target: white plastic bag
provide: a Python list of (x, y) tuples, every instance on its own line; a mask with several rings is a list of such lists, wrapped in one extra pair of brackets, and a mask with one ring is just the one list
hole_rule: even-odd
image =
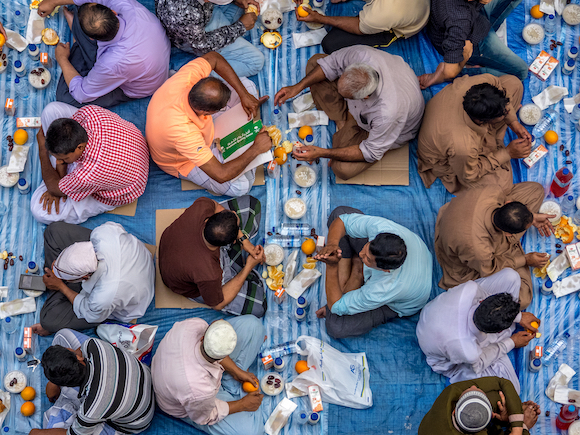
[(145, 364), (150, 364), (152, 357), (151, 353), (154, 342), (155, 336), (158, 326), (147, 325), (143, 324), (131, 324), (103, 323), (97, 327), (97, 333), (100, 338), (109, 342), (115, 346), (133, 355)]
[(306, 393), (310, 385), (319, 385), (323, 401), (330, 403), (358, 409), (364, 409), (372, 406), (372, 394), (369, 384), (370, 373), (365, 353), (343, 353), (316, 338), (307, 336), (301, 336), (296, 340), (299, 347), (298, 353), (307, 356), (307, 361), (310, 369), (297, 376), (292, 382), (292, 386)]

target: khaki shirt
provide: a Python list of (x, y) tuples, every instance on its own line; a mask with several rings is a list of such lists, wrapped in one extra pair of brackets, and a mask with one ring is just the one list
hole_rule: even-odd
[(426, 26), (429, 18), (430, 4), (430, 0), (368, 0), (359, 15), (360, 22), (359, 27), (360, 31), (365, 34), (374, 34), (392, 30), (397, 37), (409, 38), (417, 33)]
[[(504, 143), (504, 138), (507, 125), (517, 120), (515, 107), (519, 106), (523, 92), (522, 82), (515, 77), (507, 75), (496, 77), (490, 74), (472, 76), (464, 76), (456, 79), (428, 102), (419, 135), (418, 146), (418, 167), (419, 173), (426, 187), (430, 187), (436, 179), (440, 178), (449, 193), (455, 193), (463, 189), (486, 185), (496, 185), (508, 193), (513, 185), (511, 159)], [(475, 125), (463, 108), (463, 99), (467, 91), (473, 86), (482, 83), (487, 83), (504, 90), (510, 101), (507, 106), (507, 115), (501, 123), (493, 124)]]

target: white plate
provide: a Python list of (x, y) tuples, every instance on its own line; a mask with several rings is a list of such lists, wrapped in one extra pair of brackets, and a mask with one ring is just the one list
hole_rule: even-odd
[[(316, 30), (321, 28), (325, 25), (324, 24), (311, 22), (305, 22), (306, 26), (311, 30)], [(317, 12), (321, 15), (325, 16), (325, 14), (323, 10), (319, 8), (312, 8), (312, 10)]]
[(27, 296), (35, 298), (41, 296), (41, 295), (46, 292), (35, 290), (26, 290), (22, 289), (22, 290)]
[[(264, 393), (271, 396), (275, 396), (281, 393), (284, 389), (284, 381), (278, 373), (270, 372), (265, 374), (260, 383), (261, 388)], [(281, 385), (277, 388), (274, 388), (274, 384), (270, 385), (267, 384), (270, 376), (274, 378), (270, 379), (274, 382), (279, 379)]]
[[(37, 70), (41, 68), (44, 70), (41, 74), (41, 76), (35, 75), (31, 71), (28, 75), (28, 79), (30, 84), (36, 89), (41, 90), (45, 88), (50, 84), (51, 78), (51, 73), (47, 68), (43, 67), (40, 67), (33, 70)], [(43, 85), (41, 82), (44, 78), (45, 82)]]
[[(26, 376), (22, 371), (17, 370), (9, 372), (5, 377), (4, 380), (4, 386), (7, 391), (11, 393), (17, 394), (23, 391), (27, 385), (27, 381)], [(17, 379), (17, 383), (10, 387), (10, 382), (15, 378)]]
[(580, 5), (574, 4), (568, 4), (564, 9), (562, 13), (562, 18), (568, 25), (573, 26), (580, 24)]
[(540, 107), (532, 103), (530, 103), (525, 105), (520, 108), (519, 113), (520, 121), (524, 124), (532, 126), (537, 124), (541, 118), (542, 114)]
[(523, 39), (530, 45), (536, 45), (542, 42), (544, 38), (545, 34), (543, 27), (540, 24), (532, 23), (527, 25), (523, 28), (522, 35)]

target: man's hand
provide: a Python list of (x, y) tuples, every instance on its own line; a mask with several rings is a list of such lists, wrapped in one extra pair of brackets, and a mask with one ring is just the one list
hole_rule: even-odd
[(240, 22), (245, 26), (246, 30), (250, 30), (254, 27), (255, 23), (257, 20), (257, 16), (253, 13), (245, 13), (240, 17), (239, 22)]
[(257, 7), (258, 11), (257, 15), (261, 14), (260, 13), (260, 4), (254, 0), (234, 0), (234, 4), (239, 7), (245, 10), (250, 6), (248, 5), (254, 5)]
[(272, 143), (271, 139), (266, 130), (263, 128), (257, 135), (252, 146), (252, 148), (256, 147), (257, 150), (260, 154), (266, 152), (272, 148)]
[(539, 214), (537, 213), (533, 215), (533, 224), (537, 229), (541, 236), (547, 237), (554, 233), (554, 228), (552, 224), (548, 219), (554, 219), (557, 215)]
[(45, 267), (44, 269), (45, 273), (42, 278), (45, 285), (48, 289), (56, 291), (60, 291), (62, 287), (62, 285), (65, 285), (63, 281), (54, 275), (54, 274), (50, 268)]
[(47, 211), (47, 214), (51, 214), (53, 204), (54, 205), (55, 213), (59, 215), (60, 199), (62, 198), (64, 203), (66, 201), (67, 197), (61, 197), (55, 196), (47, 191), (42, 194), (38, 204), (43, 204), (43, 210)]
[(243, 243), (242, 247), (253, 259), (262, 263), (265, 261), (265, 255), (263, 247), (259, 245), (255, 246), (250, 242), (246, 239)]
[(511, 129), (518, 137), (519, 138), (528, 140), (531, 145), (531, 135), (527, 130), (521, 123), (516, 120), (511, 124), (509, 126)]
[(300, 21), (317, 23), (321, 23), (323, 19), (321, 14), (316, 11), (313, 10), (308, 7), (304, 6), (303, 10), (304, 9), (309, 14), (305, 17), (302, 17), (298, 15), (298, 8), (295, 9), (295, 12), (297, 20)]
[(317, 318), (321, 319), (326, 317), (326, 306), (324, 306), (320, 308), (316, 311), (316, 314)]
[(501, 400), (497, 402), (499, 414), (494, 412), (492, 415), (492, 417), (504, 422), (508, 422), (509, 421), (509, 417), (506, 406), (506, 401), (505, 396), (502, 391), (499, 392), (500, 398)]
[(469, 59), (472, 56), (473, 52), (473, 45), (471, 41), (470, 40), (466, 40), (464, 43), (463, 52), (463, 57), (465, 61)]
[(253, 269), (261, 263), (262, 265), (265, 260), (265, 256), (263, 247), (261, 245), (257, 245), (259, 246), (256, 246), (256, 256), (252, 255), (249, 255), (246, 261), (246, 265), (247, 265)]
[(532, 322), (536, 322), (539, 326), (541, 322), (534, 314), (527, 312), (523, 312), (521, 313), (522, 315), (521, 320), (519, 323), (522, 327), (533, 332), (534, 334), (537, 332), (537, 328), (531, 325)]
[(311, 145), (303, 145), (305, 146), (296, 147), (293, 152), (293, 157), (300, 161), (305, 161), (312, 162), (318, 158), (322, 157), (322, 149), (319, 147)]
[(52, 0), (44, 0), (39, 3), (37, 12), (39, 16), (44, 17), (48, 17), (54, 10), (56, 6), (56, 3)]
[(257, 391), (249, 393), (240, 400), (244, 411), (253, 412), (257, 411), (261, 404), (264, 396)]
[(511, 338), (515, 345), (515, 348), (521, 348), (526, 346), (535, 336), (535, 334), (530, 333), (523, 331), (519, 331), (511, 336)]
[[(5, 37), (3, 38), (7, 39), (7, 36), (4, 28), (1, 22), (0, 25), (0, 33)], [(0, 46), (0, 52), (2, 48)]]
[(532, 267), (542, 268), (546, 265), (549, 260), (550, 256), (549, 254), (545, 253), (532, 252), (525, 255), (526, 263), (527, 266)]
[(519, 138), (510, 142), (506, 149), (507, 149), (511, 159), (515, 159), (524, 158), (528, 157), (531, 152), (531, 142), (526, 139)]
[(524, 424), (530, 429), (536, 424), (538, 417), (541, 412), (540, 406), (531, 401), (528, 401), (523, 403), (524, 420)]
[(265, 102), (269, 99), (269, 96), (264, 96), (258, 99), (257, 99), (252, 95), (247, 92), (242, 96), (240, 96), (241, 104), (248, 116), (248, 120), (258, 115), (259, 113), (259, 107)]
[(295, 85), (281, 88), (275, 95), (274, 106), (280, 106), (290, 99), (294, 97), (300, 93), (301, 89)]
[(70, 54), (70, 44), (68, 41), (66, 44), (60, 43), (58, 43), (55, 49), (55, 58), (59, 64), (60, 64), (69, 60)]
[(337, 264), (342, 257), (342, 252), (338, 245), (327, 245), (320, 249), (319, 253), (313, 256), (313, 258), (326, 264)]
[(231, 376), (237, 381), (240, 383), (249, 382), (253, 385), (258, 388), (259, 386), (259, 382), (256, 376), (252, 373), (248, 371), (245, 371), (240, 369), (240, 370), (235, 373), (235, 374)]

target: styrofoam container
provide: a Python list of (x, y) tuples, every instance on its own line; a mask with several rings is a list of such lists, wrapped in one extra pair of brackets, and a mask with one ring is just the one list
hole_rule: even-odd
[(536, 45), (542, 42), (545, 36), (544, 28), (540, 25), (536, 23), (532, 23), (527, 25), (523, 28), (522, 35), (523, 39), (530, 45)]

